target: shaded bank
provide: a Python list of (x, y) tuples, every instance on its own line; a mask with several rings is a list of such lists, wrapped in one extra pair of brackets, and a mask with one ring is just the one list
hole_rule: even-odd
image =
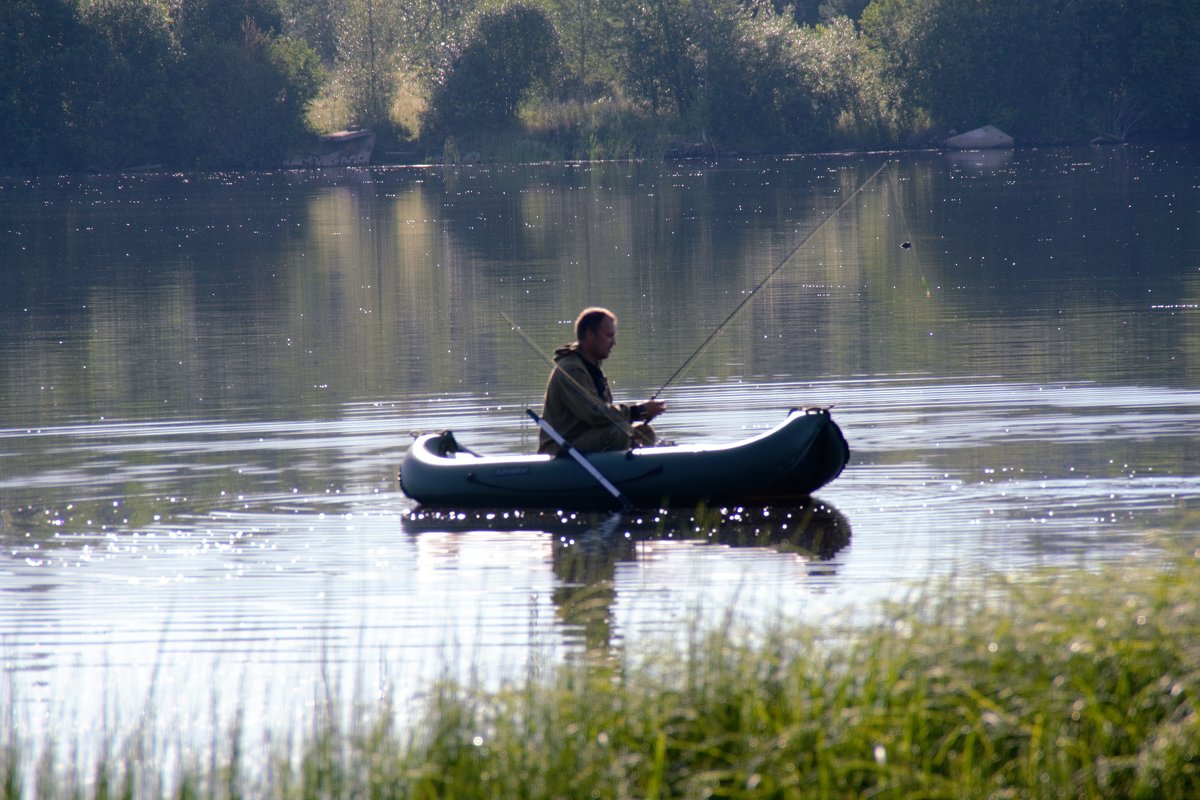
[(1195, 137), (1200, 130), (1200, 13), (1189, 3), (1141, 3), (1130, 0), (1053, 4), (1028, 0), (965, 4), (943, 0), (852, 0), (796, 6), (723, 0), (662, 0), (654, 13), (626, 0), (599, 0), (587, 6), (561, 2), (331, 3), (320, 0), (184, 0), (171, 4), (134, 0), (117, 3), (14, 0), (0, 7), (0, 86), (0, 173), (25, 174), (146, 168), (274, 168), (287, 160), (314, 133), (366, 125), (379, 133), (379, 156), (391, 162), (655, 159), (668, 155), (769, 154), (919, 146), (957, 131), (994, 123), (1023, 144), (1126, 140), (1132, 136)]

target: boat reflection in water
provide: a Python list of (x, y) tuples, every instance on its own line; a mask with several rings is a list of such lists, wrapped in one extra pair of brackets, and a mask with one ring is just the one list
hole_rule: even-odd
[(738, 548), (759, 548), (777, 551), (815, 564), (828, 561), (850, 543), (851, 529), (848, 519), (834, 507), (814, 498), (790, 506), (747, 506), (619, 513), (556, 511), (457, 511), (419, 507), (404, 515), (403, 526), (409, 534), (496, 531), (543, 532), (552, 537), (552, 567), (558, 584), (552, 595), (559, 619), (568, 629), (581, 633), (586, 654), (596, 658), (612, 654), (617, 564), (637, 562), (640, 546), (651, 541), (682, 541)]

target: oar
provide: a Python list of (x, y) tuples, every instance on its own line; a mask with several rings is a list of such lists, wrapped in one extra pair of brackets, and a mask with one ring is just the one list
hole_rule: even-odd
[(576, 461), (606, 490), (618, 501), (623, 511), (627, 512), (633, 509), (633, 505), (616, 486), (607, 479), (585, 456), (559, 434), (550, 424), (531, 409), (527, 409), (527, 413), (543, 431), (547, 433), (556, 443)]

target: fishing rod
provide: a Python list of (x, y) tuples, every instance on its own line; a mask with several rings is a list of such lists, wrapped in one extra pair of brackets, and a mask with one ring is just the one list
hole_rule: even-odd
[(731, 320), (746, 306), (756, 293), (766, 285), (796, 254), (808, 242), (830, 221), (841, 211), (881, 173), (888, 167), (890, 162), (886, 162), (844, 199), (842, 203), (811, 230), (798, 243), (742, 300), (687, 359), (649, 399), (655, 399), (720, 335)]

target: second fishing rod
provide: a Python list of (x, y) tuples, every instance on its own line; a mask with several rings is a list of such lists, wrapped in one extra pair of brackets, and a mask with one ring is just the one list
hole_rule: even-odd
[(815, 226), (777, 263), (775, 267), (750, 290), (740, 302), (693, 352), (651, 396), (652, 400), (658, 398), (695, 360), (724, 330), (729, 323), (744, 309), (758, 292), (771, 281), (820, 230), (832, 220), (845, 208), (869, 185), (888, 168), (890, 162), (886, 162), (873, 173), (847, 196), (843, 200), (838, 206)]

